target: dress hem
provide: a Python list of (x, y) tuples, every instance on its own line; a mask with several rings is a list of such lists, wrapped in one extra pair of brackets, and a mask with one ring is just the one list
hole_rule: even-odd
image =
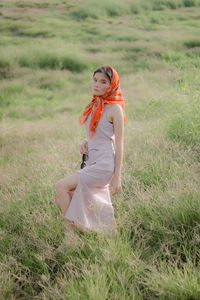
[[(70, 221), (74, 223), (74, 225), (78, 227), (79, 225), (82, 226), (82, 227), (90, 232), (94, 232), (98, 233), (109, 234), (113, 232), (107, 232), (93, 229), (89, 228), (84, 225), (79, 223), (75, 220), (73, 219), (68, 218), (70, 217), (65, 217), (65, 219)], [(84, 231), (82, 230), (78, 228), (80, 231)], [(112, 231), (112, 228), (109, 230)]]

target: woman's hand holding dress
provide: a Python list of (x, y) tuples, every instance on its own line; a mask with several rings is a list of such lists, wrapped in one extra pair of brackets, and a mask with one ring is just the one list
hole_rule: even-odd
[(80, 147), (80, 153), (83, 154), (88, 154), (88, 142), (86, 138), (82, 143)]

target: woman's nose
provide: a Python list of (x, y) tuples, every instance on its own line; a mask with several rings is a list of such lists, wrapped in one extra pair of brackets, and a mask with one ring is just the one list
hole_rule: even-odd
[(94, 84), (95, 87), (98, 87), (99, 85), (98, 81), (97, 83), (96, 81)]

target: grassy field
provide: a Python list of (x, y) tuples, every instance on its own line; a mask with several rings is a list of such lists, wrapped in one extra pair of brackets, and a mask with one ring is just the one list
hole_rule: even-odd
[[(159, 299), (200, 300), (200, 192), (199, 188), (200, 146), (200, 20), (199, 15), (200, 1), (190, 0), (127, 0), (121, 1), (73, 0), (0, 0), (0, 147), (1, 184), (0, 196), (0, 299), (44, 299), (94, 299), (98, 300), (111, 299)], [(55, 203), (55, 183), (79, 168), (81, 160), (79, 146), (85, 136), (84, 129), (78, 122), (79, 115), (91, 98), (91, 82), (93, 71), (101, 64), (110, 64), (118, 71), (124, 96), (127, 121), (125, 128), (125, 148), (122, 178), (123, 191), (112, 198), (118, 229), (117, 235), (113, 238), (94, 233), (87, 235), (80, 233), (82, 242), (71, 245), (65, 240), (65, 228), (60, 211)]]

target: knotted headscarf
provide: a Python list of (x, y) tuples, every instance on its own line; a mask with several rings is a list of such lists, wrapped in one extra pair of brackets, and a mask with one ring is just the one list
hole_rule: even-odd
[(91, 119), (89, 127), (89, 135), (91, 139), (93, 137), (104, 109), (104, 104), (108, 104), (110, 105), (115, 104), (119, 104), (122, 108), (123, 110), (124, 120), (125, 123), (127, 119), (124, 110), (124, 100), (121, 89), (120, 90), (119, 80), (119, 76), (116, 70), (110, 66), (108, 65), (104, 65), (101, 67), (108, 67), (111, 69), (113, 73), (112, 80), (106, 91), (103, 95), (99, 96), (93, 94), (93, 96), (92, 100), (85, 108), (85, 109), (81, 115), (80, 114), (79, 120), (80, 124), (84, 124), (91, 113), (94, 111), (94, 112)]

